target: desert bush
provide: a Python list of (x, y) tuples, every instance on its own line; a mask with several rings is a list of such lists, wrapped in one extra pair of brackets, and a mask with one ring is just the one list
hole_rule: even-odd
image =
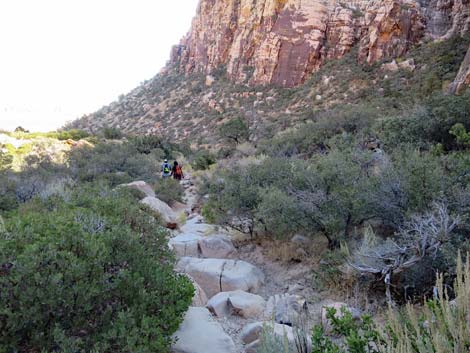
[(470, 95), (455, 96), (451, 95), (435, 94), (426, 100), (422, 105), (418, 107), (410, 114), (397, 117), (392, 117), (384, 119), (376, 124), (375, 129), (380, 137), (388, 147), (392, 148), (408, 144), (414, 145), (421, 148), (425, 148), (429, 149), (429, 145), (441, 144), (446, 151), (454, 150), (459, 147), (451, 131), (452, 127), (459, 123), (466, 129), (470, 129)]
[(243, 119), (239, 118), (235, 118), (230, 120), (219, 127), (219, 133), (222, 138), (233, 142), (238, 145), (240, 143), (245, 141), (249, 139), (249, 128), (247, 124)]
[(433, 209), (423, 214), (413, 215), (392, 238), (388, 238), (384, 241), (377, 239), (370, 228), (366, 230), (363, 241), (360, 247), (348, 261), (349, 265), (361, 273), (367, 273), (379, 276), (384, 276), (384, 281), (386, 285), (386, 293), (387, 301), (392, 304), (391, 286), (395, 276), (413, 267), (418, 267), (419, 263), (427, 259), (435, 259), (442, 246), (451, 240), (454, 230), (461, 222), (460, 216), (451, 215), (446, 204), (435, 203)]
[(175, 148), (172, 144), (161, 137), (156, 135), (145, 135), (143, 136), (135, 136), (130, 138), (130, 142), (134, 145), (139, 153), (145, 154), (149, 154), (156, 150), (162, 151), (162, 157), (173, 158), (172, 153)]
[(311, 157), (314, 153), (325, 151), (331, 143), (330, 139), (337, 135), (352, 134), (360, 136), (367, 133), (371, 126), (377, 114), (376, 110), (366, 105), (358, 105), (358, 106), (335, 108), (330, 110), (314, 113), (308, 122), (300, 124), (279, 134), (272, 139), (262, 140), (259, 145), (259, 152), (273, 156), (281, 157), (283, 156), (288, 157), (301, 155)]
[(159, 227), (156, 219), (125, 192), (114, 192), (105, 189), (84, 187), (75, 192), (69, 202), (56, 197), (42, 201), (38, 199), (22, 206), (20, 212), (9, 215), (5, 220), (5, 230), (1, 232), (0, 251), (1, 275), (0, 280), (0, 328), (2, 335), (0, 350), (7, 352), (56, 351), (73, 352), (167, 352), (172, 339), (171, 335), (177, 329), (192, 298), (193, 289), (189, 281), (173, 272), (173, 259), (166, 245), (166, 232)]
[(363, 315), (359, 320), (354, 319), (352, 313), (342, 306), (340, 315), (337, 315), (337, 310), (334, 308), (327, 308), (327, 320), (331, 323), (333, 330), (333, 334), (341, 337), (341, 342), (338, 344), (325, 335), (324, 328), (320, 325), (315, 326), (313, 330), (312, 341), (313, 348), (311, 353), (338, 353), (346, 351), (353, 353), (379, 353), (378, 347), (381, 342), (381, 336), (371, 316), (367, 315)]
[(183, 187), (178, 180), (176, 180), (169, 178), (163, 178), (165, 179), (160, 179), (156, 182), (154, 187), (157, 198), (167, 203), (171, 203), (173, 201), (183, 202), (184, 191)]
[(194, 170), (205, 170), (207, 169), (212, 165), (216, 163), (216, 159), (214, 155), (209, 151), (205, 150), (201, 150), (197, 152), (191, 157), (191, 166), (192, 166)]
[(296, 349), (294, 344), (290, 343), (287, 338), (287, 334), (284, 335), (284, 337), (277, 335), (274, 331), (274, 325), (266, 324), (263, 328), (260, 338), (259, 346), (255, 349), (257, 353), (297, 353)]
[(90, 136), (90, 134), (86, 131), (78, 129), (71, 129), (69, 130), (61, 131), (57, 133), (56, 137), (60, 140), (66, 140), (70, 139), (74, 140), (78, 140), (86, 138)]
[(6, 148), (4, 149), (3, 145), (0, 144), (0, 172), (10, 169), (13, 161), (13, 156), (10, 154)]
[(123, 132), (119, 129), (114, 127), (106, 127), (108, 126), (104, 127), (102, 131), (104, 138), (111, 140), (119, 140), (123, 138), (124, 136)]
[(312, 338), (313, 346), (313, 353), (338, 353), (344, 351), (362, 353), (426, 353), (430, 352), (443, 353), (468, 352), (470, 348), (468, 338), (470, 334), (470, 327), (468, 320), (470, 313), (470, 265), (468, 257), (464, 265), (459, 254), (457, 263), (455, 280), (452, 292), (452, 297), (444, 285), (444, 279), (443, 274), (438, 275), (435, 283), (436, 293), (434, 299), (426, 300), (423, 306), (414, 306), (408, 303), (405, 310), (398, 310), (390, 307), (386, 316), (385, 325), (374, 322), (369, 315), (364, 316), (359, 320), (354, 320), (350, 312), (343, 307), (341, 315), (336, 315), (336, 309), (332, 308), (327, 310), (327, 317), (333, 328), (334, 341), (326, 334), (322, 326), (318, 324), (314, 329)]
[(82, 148), (74, 149), (70, 152), (69, 157), (70, 172), (74, 178), (80, 181), (92, 181), (100, 179), (108, 180), (111, 185), (116, 185), (138, 179), (150, 182), (154, 181), (157, 177), (159, 170), (156, 159), (150, 154), (148, 155), (139, 153), (135, 147), (129, 143), (118, 144), (112, 143), (101, 143), (92, 148)]
[(453, 288), (453, 301), (449, 292), (443, 285), (444, 281), (442, 273), (438, 277), (436, 283), (437, 294), (434, 299), (426, 301), (422, 308), (417, 308), (409, 304), (402, 313), (392, 310), (388, 314), (388, 324), (385, 329), (385, 342), (382, 346), (381, 352), (423, 353), (428, 352), (444, 353), (465, 352), (470, 351), (470, 326), (468, 320), (470, 313), (470, 266), (468, 256), (464, 265), (459, 254), (457, 264), (456, 277)]

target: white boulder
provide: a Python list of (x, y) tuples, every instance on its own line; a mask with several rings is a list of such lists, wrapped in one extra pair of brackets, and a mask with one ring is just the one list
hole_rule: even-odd
[(185, 316), (185, 318), (178, 331), (172, 336), (177, 340), (172, 347), (172, 353), (236, 353), (236, 348), (232, 339), (225, 333), (220, 325), (212, 317), (209, 311), (205, 308), (190, 307)]
[(227, 236), (223, 235), (213, 235), (201, 238), (199, 241), (199, 247), (202, 257), (207, 258), (214, 258), (225, 259), (233, 257), (236, 253), (236, 250), (231, 241)]
[(239, 290), (234, 291), (218, 293), (208, 301), (207, 306), (210, 311), (216, 316), (221, 317), (232, 315), (237, 315), (246, 318), (256, 317), (264, 311), (266, 303), (264, 299), (260, 296)]
[(233, 291), (238, 289), (249, 292), (256, 292), (264, 281), (264, 275), (258, 268), (246, 262), (242, 261), (218, 259), (203, 259), (188, 257), (182, 257), (176, 266), (179, 270), (188, 274), (200, 285), (208, 296), (211, 297), (218, 293), (226, 291)]
[(145, 182), (143, 181), (135, 181), (130, 183), (126, 184), (119, 185), (119, 187), (125, 187), (138, 190), (142, 192), (148, 197), (156, 197), (156, 195), (152, 187)]
[(199, 242), (203, 238), (200, 235), (194, 234), (183, 233), (178, 235), (175, 237), (170, 239), (169, 242), (170, 247), (174, 250), (177, 256), (184, 257), (184, 256), (199, 257), (200, 253), (199, 246)]
[(146, 197), (140, 202), (146, 205), (156, 212), (160, 214), (163, 220), (167, 223), (177, 223), (177, 218), (175, 214), (169, 205), (155, 197), (149, 196)]
[(302, 311), (307, 310), (306, 304), (306, 300), (302, 297), (298, 295), (282, 294), (281, 295), (277, 294), (277, 295), (272, 296), (268, 299), (266, 311), (266, 316), (274, 318), (275, 322), (282, 324), (293, 325), (299, 315), (301, 315)]

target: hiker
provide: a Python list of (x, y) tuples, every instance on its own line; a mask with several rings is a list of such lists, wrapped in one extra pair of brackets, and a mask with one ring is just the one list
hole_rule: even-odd
[(161, 172), (162, 178), (167, 178), (171, 176), (171, 168), (170, 164), (169, 164), (167, 159), (165, 159), (163, 165), (162, 163)]
[(177, 163), (179, 162), (175, 161), (172, 170), (172, 175), (175, 180), (181, 180), (185, 177), (184, 176), (181, 166)]

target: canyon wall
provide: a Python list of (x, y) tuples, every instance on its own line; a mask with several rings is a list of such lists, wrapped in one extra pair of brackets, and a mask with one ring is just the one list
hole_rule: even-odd
[(304, 82), (309, 75), (330, 59), (340, 58), (356, 47), (358, 57), (362, 61), (372, 63), (387, 57), (399, 57), (414, 45), (424, 39), (446, 39), (454, 35), (462, 35), (469, 33), (470, 13), (470, 0), (356, 0), (350, 1), (302, 0), (201, 0), (190, 31), (178, 46), (173, 47), (171, 63), (187, 73), (197, 72), (210, 73), (215, 69), (224, 66), (230, 78), (237, 82), (247, 82), (253, 85), (262, 84), (273, 84), (290, 88)]

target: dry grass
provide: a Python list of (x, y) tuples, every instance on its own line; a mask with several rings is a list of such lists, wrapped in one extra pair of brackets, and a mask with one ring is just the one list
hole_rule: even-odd
[(425, 353), (430, 352), (441, 353), (470, 352), (470, 346), (469, 340), (470, 334), (470, 265), (468, 257), (464, 265), (459, 254), (457, 269), (457, 277), (454, 284), (455, 299), (451, 300), (443, 284), (443, 275), (438, 275), (436, 286), (438, 293), (438, 298), (428, 302), (421, 308), (408, 304), (403, 315), (391, 310), (388, 316), (391, 333), (381, 352), (392, 353)]

